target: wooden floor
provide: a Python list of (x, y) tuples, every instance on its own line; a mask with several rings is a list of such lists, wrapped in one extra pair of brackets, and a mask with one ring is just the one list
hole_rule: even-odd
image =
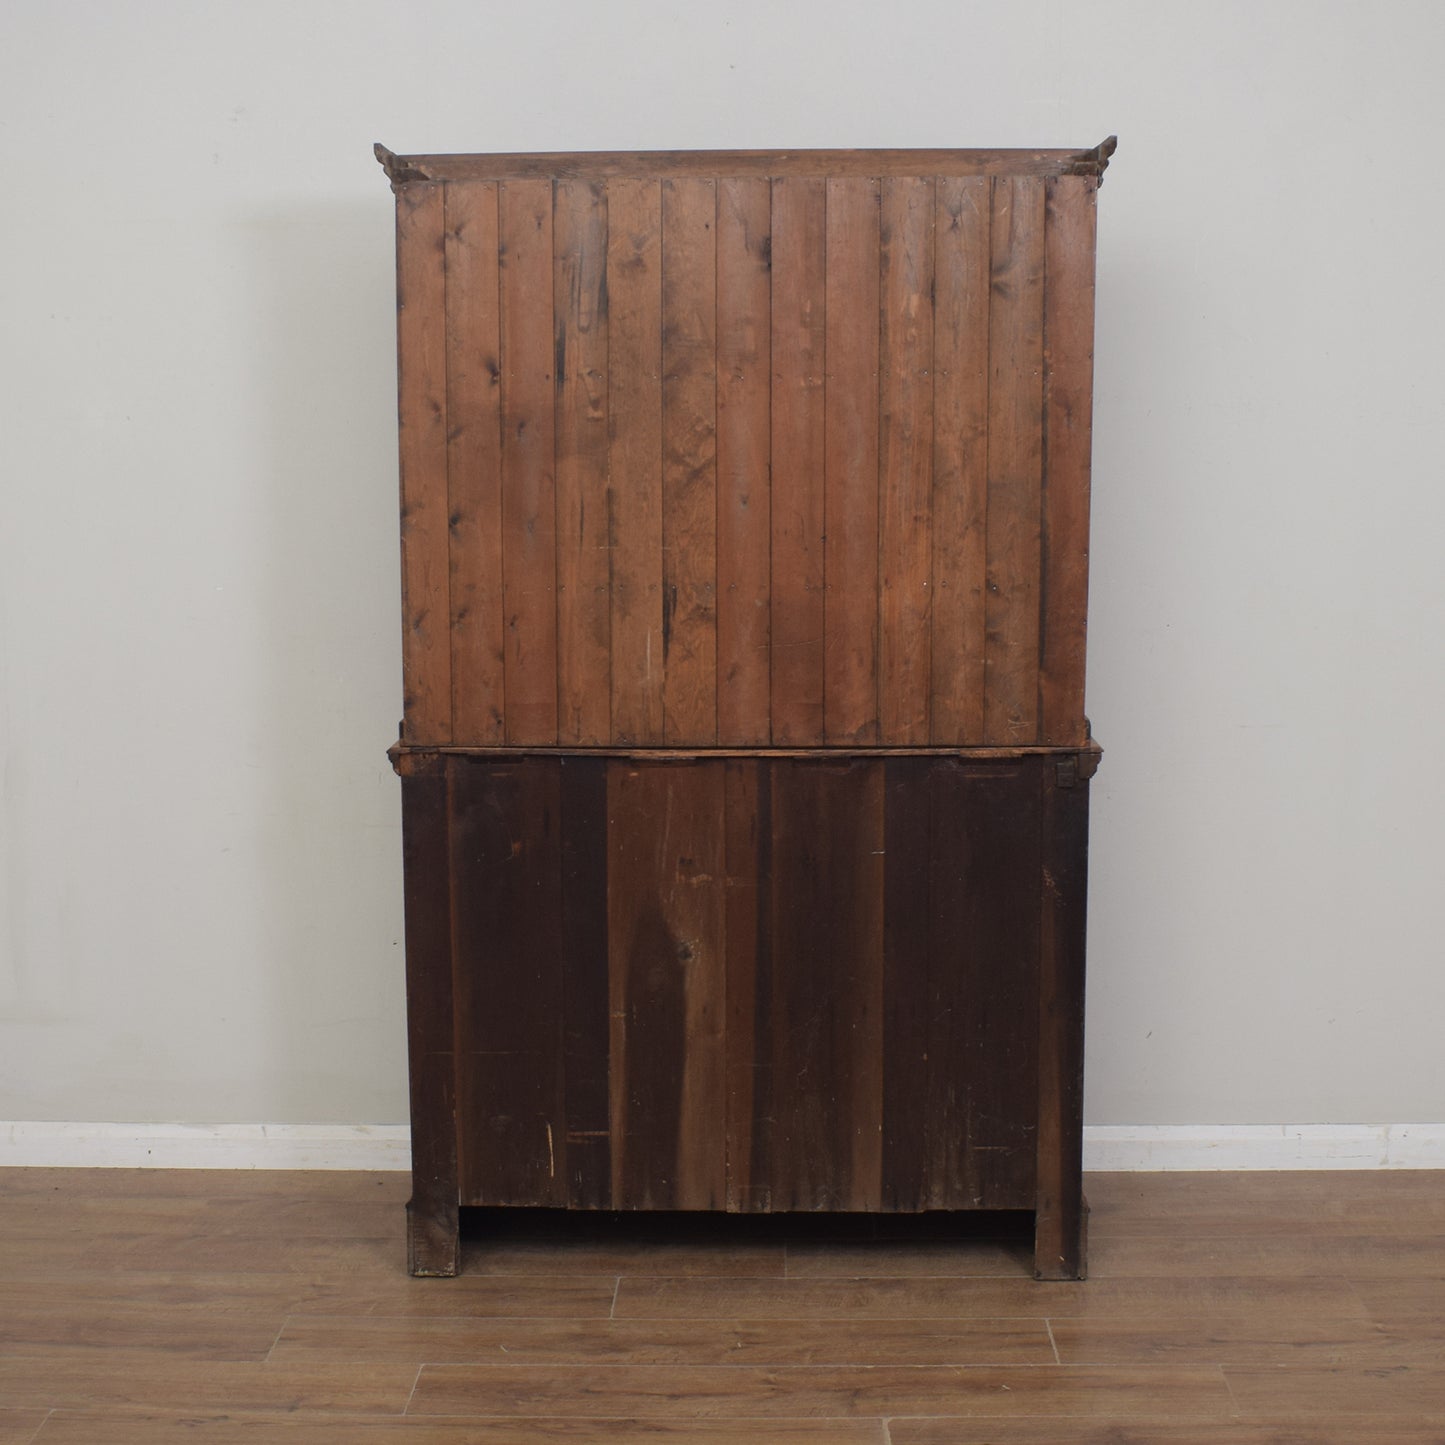
[(292, 1440), (310, 1445), (485, 1445), (633, 1441), (695, 1445), (1196, 1445), (1441, 1445), (1445, 1440), (1445, 1172), (1091, 1175), (1092, 1277), (1087, 1284), (1037, 1284), (1028, 1277), (1029, 1241), (993, 1219), (988, 1236), (957, 1237), (957, 1220), (898, 1220), (883, 1238), (868, 1221), (481, 1216), (459, 1279), (412, 1281), (403, 1273), (403, 1175), (0, 1170), (0, 1445), (155, 1445)]

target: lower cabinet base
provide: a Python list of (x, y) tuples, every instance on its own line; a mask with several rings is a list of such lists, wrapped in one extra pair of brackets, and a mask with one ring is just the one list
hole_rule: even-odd
[(409, 1210), (410, 1270), (416, 1275), (456, 1273), (459, 1205), (761, 1212), (1032, 1210), (1039, 1278), (1082, 1278), (1081, 1100), (1088, 775), (1094, 754), (1073, 751), (1004, 758), (959, 754), (641, 758), (601, 754), (402, 753), (414, 1191)]

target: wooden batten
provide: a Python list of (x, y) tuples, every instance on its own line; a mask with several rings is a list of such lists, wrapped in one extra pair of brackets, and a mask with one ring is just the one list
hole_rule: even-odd
[(1112, 143), (1086, 151), (853, 151), (410, 157), (379, 152), (397, 189), (405, 603), (406, 740), (411, 744), (630, 746), (1071, 746), (1083, 742), (1095, 195)]

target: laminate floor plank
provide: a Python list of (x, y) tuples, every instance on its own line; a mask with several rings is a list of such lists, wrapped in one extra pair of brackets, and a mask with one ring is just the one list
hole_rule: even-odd
[(1298, 1318), (1281, 1323), (1247, 1316), (1192, 1317), (1185, 1320), (1056, 1320), (1049, 1322), (1059, 1357), (1064, 1364), (1134, 1365), (1171, 1364), (1266, 1365), (1313, 1367), (1387, 1368), (1400, 1365), (1436, 1365), (1445, 1359), (1445, 1330), (1424, 1331), (1402, 1324), (1386, 1325), (1367, 1320)]
[(32, 1445), (50, 1412), (43, 1410), (16, 1410), (0, 1408), (0, 1445)]
[(285, 1320), (284, 1310), (227, 1313), (210, 1306), (176, 1306), (112, 1304), (97, 1310), (77, 1309), (74, 1300), (62, 1297), (22, 1302), (12, 1299), (7, 1307), (0, 1307), (0, 1354), (20, 1356), (35, 1351), (104, 1352), (119, 1349), (157, 1352), (195, 1359), (261, 1361), (267, 1357)]
[(818, 1366), (997, 1365), (1051, 1365), (1056, 1362), (1047, 1327), (1042, 1320), (852, 1321), (567, 1321), (442, 1318), (429, 1320), (343, 1319), (298, 1316), (286, 1321), (270, 1359), (295, 1363), (356, 1362), (557, 1364)]
[(1091, 1279), (1207, 1277), (1247, 1275), (1272, 1278), (1312, 1278), (1344, 1276), (1351, 1279), (1411, 1279), (1445, 1269), (1445, 1234), (1411, 1234), (1393, 1231), (1388, 1234), (1331, 1235), (1326, 1237), (1255, 1235), (1204, 1238), (1128, 1236), (1110, 1232), (1090, 1240), (1089, 1271)]
[(1445, 1268), (1438, 1268), (1431, 1273), (1414, 1278), (1393, 1279), (1350, 1277), (1350, 1281), (1372, 1320), (1430, 1330), (1435, 1335), (1445, 1332)]
[[(210, 1445), (259, 1445), (283, 1438), (290, 1445), (556, 1445), (633, 1445), (798, 1445), (887, 1445), (882, 1421), (829, 1419), (712, 1421), (576, 1418), (470, 1418), (466, 1421), (412, 1418), (388, 1421), (356, 1417), (305, 1418), (290, 1414), (150, 1415), (57, 1411), (47, 1420), (36, 1445)], [(11, 1445), (1, 1434), (0, 1445)]]
[(1300, 1368), (1227, 1366), (1224, 1373), (1242, 1417), (1276, 1423), (1317, 1420), (1345, 1413), (1379, 1416), (1445, 1414), (1445, 1363), (1433, 1366), (1399, 1365), (1386, 1368)]
[(1422, 1419), (1412, 1422), (1371, 1417), (1344, 1417), (1326, 1424), (1282, 1427), (1255, 1423), (1150, 1418), (1118, 1423), (1102, 1423), (1071, 1419), (1031, 1422), (971, 1423), (962, 1419), (890, 1420), (891, 1445), (1441, 1445), (1445, 1438), (1441, 1423)]
[(1167, 1396), (1181, 1414), (1229, 1416), (1234, 1405), (1218, 1368), (932, 1367), (817, 1368), (586, 1366), (564, 1373), (540, 1367), (492, 1366), (423, 1366), (408, 1413), (452, 1415), (510, 1413), (518, 1415), (585, 1414), (648, 1417), (891, 1416), (900, 1414), (1018, 1416), (1038, 1413), (1128, 1417), (1154, 1397)]
[(1249, 1314), (1282, 1323), (1302, 1317), (1359, 1319), (1365, 1311), (1349, 1284), (1333, 1280), (1232, 1278), (1157, 1280), (1104, 1280), (1081, 1283), (1044, 1283), (1021, 1279), (880, 1278), (876, 1279), (742, 1280), (624, 1279), (618, 1291), (614, 1318), (695, 1319), (704, 1318), (801, 1319), (861, 1318), (912, 1319), (1010, 1317), (1171, 1319), (1196, 1314)]
[(675, 1244), (640, 1241), (617, 1244), (582, 1240), (572, 1244), (511, 1242), (503, 1241), (493, 1246), (471, 1245), (464, 1250), (463, 1275), (548, 1277), (552, 1276), (629, 1275), (773, 1277), (782, 1278), (786, 1270), (783, 1245), (768, 1248), (732, 1247), (721, 1241)]
[(1033, 1278), (1033, 1241), (1015, 1240), (1006, 1241), (942, 1240), (916, 1244), (883, 1239), (854, 1245), (844, 1244), (789, 1245), (787, 1253), (786, 1272), (788, 1279), (940, 1277), (966, 1278), (973, 1277)]
[(103, 1358), (79, 1357), (61, 1350), (0, 1356), (0, 1402), (13, 1407), (38, 1408), (113, 1406), (176, 1410), (351, 1411), (361, 1413), (401, 1414), (417, 1376), (414, 1367), (340, 1364), (302, 1365), (200, 1361), (159, 1357), (142, 1351), (113, 1350)]

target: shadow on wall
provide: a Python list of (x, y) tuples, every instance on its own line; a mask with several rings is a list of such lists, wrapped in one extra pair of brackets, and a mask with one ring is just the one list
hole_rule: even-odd
[(270, 927), (265, 952), (269, 1056), (258, 1070), (269, 1093), (267, 1119), (279, 1122), (400, 1123), (407, 1119), (399, 786), (384, 753), (395, 737), (401, 707), (397, 514), (394, 268), (391, 196), (378, 176), (374, 204), (305, 205), (256, 217), (242, 231), (254, 283), (254, 387), (247, 409), (266, 427), (263, 573), (256, 584), (264, 616), (263, 686), (255, 701), (269, 742), (258, 783), (267, 793), (264, 834)]

